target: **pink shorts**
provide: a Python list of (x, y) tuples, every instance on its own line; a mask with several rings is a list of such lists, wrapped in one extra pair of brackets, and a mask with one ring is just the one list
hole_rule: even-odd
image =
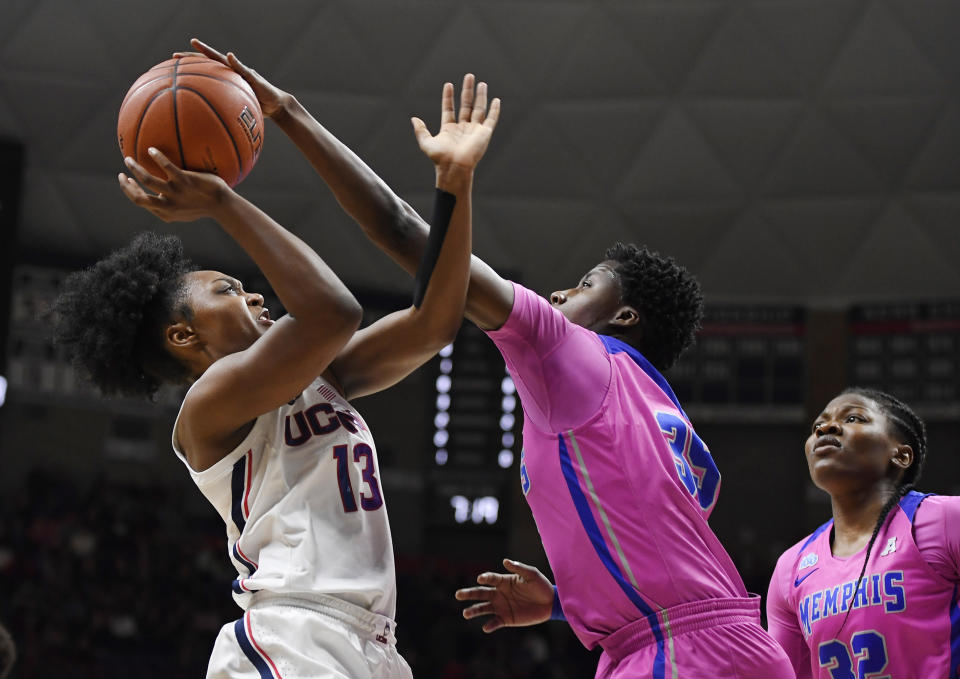
[(596, 675), (597, 679), (635, 679), (648, 677), (652, 679), (796, 679), (787, 656), (778, 644), (760, 625), (760, 597), (696, 601), (661, 610), (657, 616), (659, 634), (655, 633), (647, 619), (638, 620), (619, 629), (601, 642), (603, 650)]

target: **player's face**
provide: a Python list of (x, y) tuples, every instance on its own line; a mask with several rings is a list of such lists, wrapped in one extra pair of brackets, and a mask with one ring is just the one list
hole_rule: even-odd
[(571, 322), (596, 332), (601, 332), (608, 328), (617, 311), (621, 306), (621, 288), (616, 272), (616, 262), (606, 261), (599, 264), (585, 274), (576, 287), (566, 290), (552, 292), (550, 296), (551, 305), (560, 311)]
[(896, 480), (903, 470), (891, 464), (902, 442), (892, 435), (892, 428), (883, 410), (871, 399), (855, 394), (842, 394), (832, 400), (815, 420), (805, 446), (805, 450), (811, 477), (815, 484), (833, 495), (870, 488), (885, 480)]
[(212, 360), (246, 349), (264, 333), (273, 323), (267, 310), (263, 305), (263, 295), (244, 291), (241, 282), (231, 276), (215, 271), (196, 271), (186, 275), (185, 280), (187, 303), (194, 315), (189, 323)]

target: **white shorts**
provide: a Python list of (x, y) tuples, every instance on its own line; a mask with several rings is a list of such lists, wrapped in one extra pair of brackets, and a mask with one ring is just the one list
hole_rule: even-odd
[(207, 672), (207, 679), (412, 679), (411, 669), (396, 650), (395, 623), (390, 619), (332, 597), (312, 595), (310, 600), (274, 596), (262, 597), (258, 595), (243, 617), (222, 627), (214, 645)]

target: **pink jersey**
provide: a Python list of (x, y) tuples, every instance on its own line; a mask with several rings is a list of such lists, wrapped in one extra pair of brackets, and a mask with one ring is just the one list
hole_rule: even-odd
[(661, 614), (664, 609), (693, 601), (747, 597), (745, 588), (735, 566), (706, 522), (717, 500), (720, 476), (707, 448), (697, 436), (667, 382), (637, 350), (623, 342), (576, 326), (534, 292), (515, 284), (515, 303), (504, 327), (488, 333), (502, 353), (522, 401), (524, 417), (521, 487), (535, 519), (558, 589), (564, 615), (582, 642), (591, 648), (633, 621), (648, 619), (661, 654), (665, 642), (671, 645), (669, 623)]
[(960, 666), (960, 609), (958, 603), (960, 537), (957, 532), (960, 499), (909, 492), (890, 513), (873, 546), (860, 588), (854, 592), (866, 549), (846, 559), (831, 555), (832, 519), (781, 556), (770, 584), (767, 606), (770, 633), (783, 645), (799, 678), (850, 679), (861, 677), (893, 677), (897, 679), (954, 679)]

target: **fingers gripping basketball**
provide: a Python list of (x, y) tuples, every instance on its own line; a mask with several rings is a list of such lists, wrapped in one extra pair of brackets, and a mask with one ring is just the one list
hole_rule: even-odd
[(182, 169), (215, 172), (231, 186), (238, 184), (252, 169), (262, 149), (264, 129), (262, 113), (256, 97), (247, 82), (229, 67), (200, 55), (190, 55), (165, 61), (151, 68), (134, 82), (121, 104), (118, 122), (118, 140), (122, 155), (132, 157), (154, 175), (164, 178), (164, 173), (146, 152), (149, 147), (156, 147)]

